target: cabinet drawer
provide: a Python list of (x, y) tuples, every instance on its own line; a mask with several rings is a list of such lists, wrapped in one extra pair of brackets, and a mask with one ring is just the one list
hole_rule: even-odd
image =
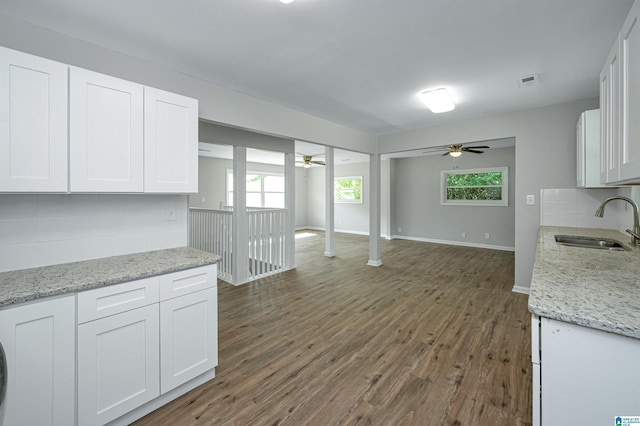
[(78, 293), (78, 324), (94, 320), (148, 305), (159, 301), (159, 277), (151, 277), (145, 279), (99, 288)]
[(160, 276), (160, 300), (166, 300), (216, 286), (217, 284), (217, 264), (194, 268)]

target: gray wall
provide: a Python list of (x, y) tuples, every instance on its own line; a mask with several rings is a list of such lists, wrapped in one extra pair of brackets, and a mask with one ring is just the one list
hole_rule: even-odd
[[(209, 208), (218, 209), (221, 201), (226, 204), (226, 190), (225, 186), (226, 170), (234, 168), (231, 160), (199, 156), (199, 193), (189, 195), (189, 207)], [(296, 227), (302, 227), (307, 226), (307, 198), (305, 169), (296, 166), (295, 171), (295, 205)], [(247, 162), (247, 170), (252, 171), (261, 171), (279, 173), (284, 173), (284, 167), (280, 166), (251, 162)]]
[[(197, 194), (191, 194), (189, 197), (189, 207), (195, 207), (216, 209), (220, 208), (220, 202), (226, 205), (226, 173), (227, 169), (233, 169), (233, 160), (199, 156), (199, 190)], [(251, 162), (247, 162), (247, 171), (260, 171), (284, 174), (284, 166), (275, 165)]]
[(533, 266), (539, 222), (539, 199), (533, 207), (525, 204), (527, 194), (539, 196), (541, 188), (570, 188), (576, 186), (576, 172), (575, 125), (581, 112), (598, 107), (599, 100), (595, 98), (511, 113), (480, 119), (422, 129), (383, 135), (379, 137), (379, 145), (381, 152), (393, 152), (420, 148), (510, 137), (516, 137), (516, 160), (517, 168), (515, 192), (515, 245), (516, 249), (515, 270), (515, 286), (521, 291), (529, 288)]
[[(334, 224), (336, 231), (342, 231), (369, 234), (369, 199), (370, 179), (369, 162), (365, 163), (356, 163), (344, 165), (335, 165), (334, 177), (363, 176), (363, 203), (334, 203)], [(308, 168), (306, 181), (307, 195), (307, 226), (321, 228), (325, 228), (325, 169), (321, 167)]]
[(295, 224), (296, 228), (305, 228), (308, 224), (308, 216), (307, 201), (308, 197), (307, 188), (307, 178), (306, 169), (299, 167), (295, 167)]
[[(395, 173), (391, 190), (395, 195), (395, 202), (391, 207), (391, 213), (395, 220), (394, 235), (445, 241), (460, 242), (506, 247), (513, 247), (515, 239), (515, 210), (514, 206), (515, 186), (515, 148), (488, 149), (483, 155), (464, 154), (456, 160), (438, 155), (399, 159), (395, 160)], [(509, 166), (509, 206), (462, 206), (440, 205), (440, 171), (451, 170), (455, 165), (461, 169)], [(485, 240), (485, 233), (490, 233), (490, 238)], [(462, 232), (466, 232), (466, 238), (461, 237)]]

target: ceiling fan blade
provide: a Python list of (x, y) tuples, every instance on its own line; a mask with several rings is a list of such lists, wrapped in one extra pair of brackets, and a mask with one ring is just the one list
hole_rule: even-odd
[(442, 155), (442, 156), (446, 156), (449, 155), (450, 152), (449, 151), (443, 154)]
[(484, 151), (480, 151), (468, 148), (463, 148), (463, 151), (473, 153), (480, 154), (484, 153)]
[(310, 161), (311, 164), (316, 164), (324, 166), (325, 164), (324, 162), (320, 161)]
[(490, 149), (490, 147), (488, 146), (470, 146), (472, 147), (468, 147), (468, 149)]

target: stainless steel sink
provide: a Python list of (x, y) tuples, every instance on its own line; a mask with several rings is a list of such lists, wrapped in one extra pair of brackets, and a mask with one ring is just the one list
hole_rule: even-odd
[(628, 250), (627, 247), (618, 241), (610, 238), (590, 237), (585, 236), (563, 235), (555, 235), (555, 240), (558, 244), (570, 246), (589, 248), (609, 250), (617, 250), (619, 251)]

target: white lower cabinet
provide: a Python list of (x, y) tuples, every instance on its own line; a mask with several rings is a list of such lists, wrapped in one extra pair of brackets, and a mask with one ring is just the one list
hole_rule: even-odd
[(212, 377), (217, 361), (217, 309), (216, 264), (78, 293), (78, 425), (102, 425), (112, 421), (127, 424), (194, 387), (192, 380), (207, 373)]
[(211, 288), (161, 302), (160, 304), (161, 336), (161, 392), (165, 393), (215, 367), (217, 362), (217, 288)]
[(536, 418), (536, 405), (534, 401), (534, 425), (560, 425), (569, 424), (602, 425), (613, 424), (616, 416), (638, 416), (640, 412), (637, 387), (640, 382), (640, 370), (637, 363), (640, 358), (640, 340), (542, 317), (540, 321), (540, 361), (537, 369), (534, 361), (533, 394), (534, 398), (539, 397), (539, 423)]
[(40, 301), (16, 307), (0, 310), (0, 342), (4, 348), (7, 364), (7, 385), (6, 398), (0, 410), (0, 422), (3, 426), (24, 425), (73, 425), (75, 421), (75, 294), (65, 297)]
[(78, 326), (78, 425), (101, 425), (117, 418), (145, 403), (159, 396), (159, 329), (158, 304), (147, 306), (86, 323)]

